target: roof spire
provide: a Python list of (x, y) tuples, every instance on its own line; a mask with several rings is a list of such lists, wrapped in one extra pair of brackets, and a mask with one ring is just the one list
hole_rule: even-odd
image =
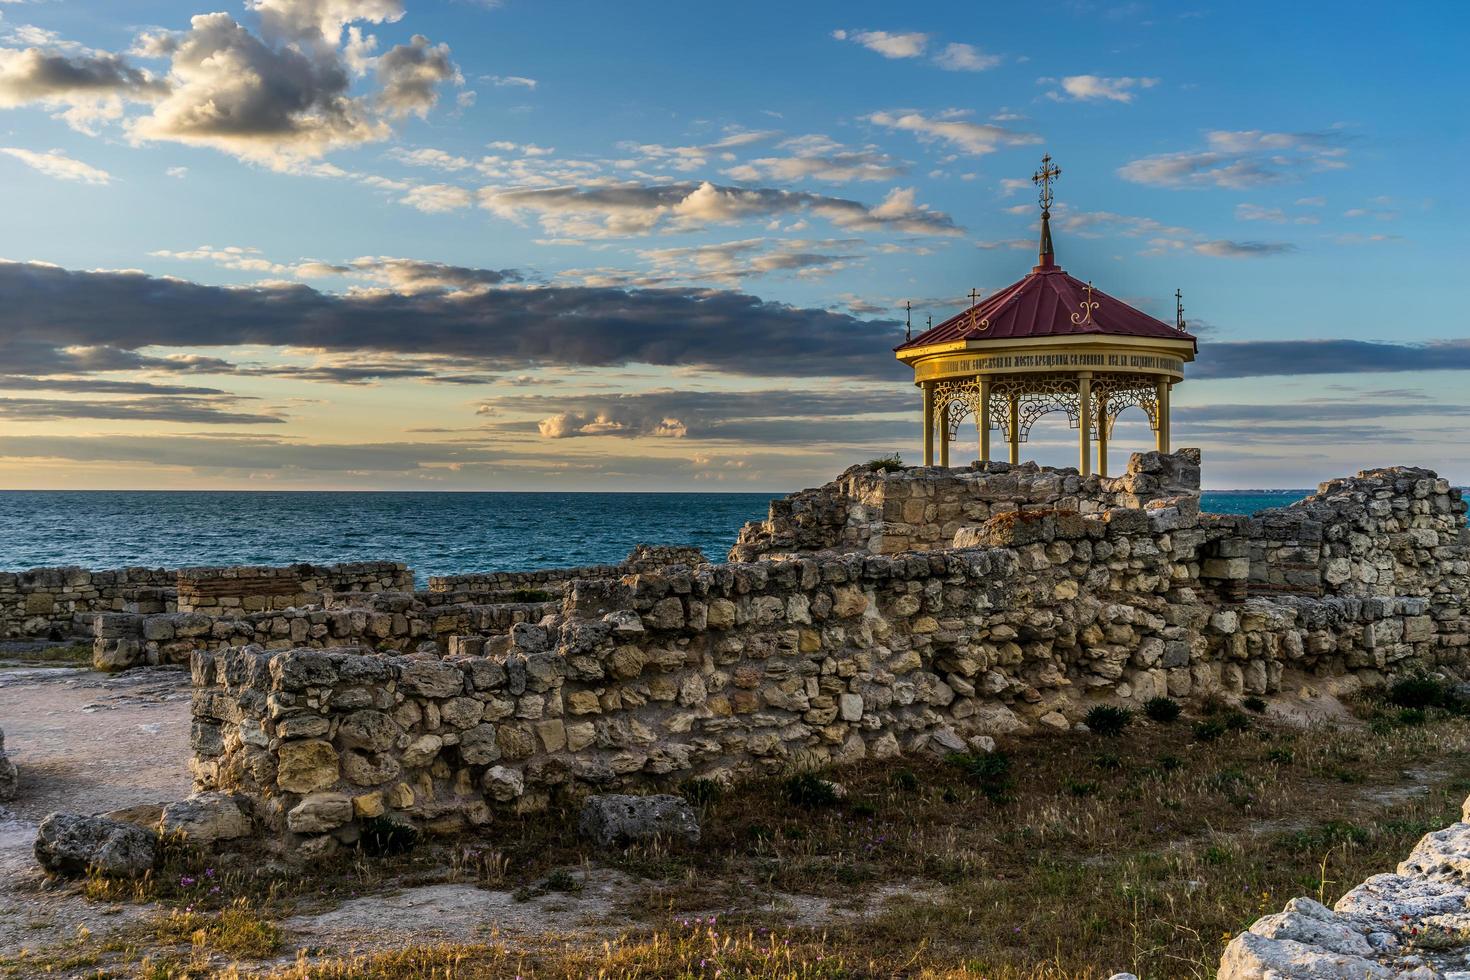
[(1052, 165), (1052, 159), (1048, 153), (1043, 156), (1041, 168), (1033, 174), (1032, 182), (1040, 187), (1039, 200), (1042, 210), (1038, 269), (1047, 269), (1055, 267), (1054, 249), (1049, 224), (1050, 213), (1049, 209), (1053, 200), (1051, 181), (1060, 177), (1061, 169)]

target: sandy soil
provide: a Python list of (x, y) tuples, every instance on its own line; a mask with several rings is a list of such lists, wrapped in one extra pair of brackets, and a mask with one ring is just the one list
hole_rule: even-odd
[(80, 925), (97, 934), (147, 913), (147, 907), (95, 905), (47, 885), (31, 854), (37, 826), (48, 813), (59, 810), (90, 813), (181, 799), (188, 794), (189, 674), (184, 670), (145, 668), (114, 676), (66, 667), (0, 667), (0, 727), (4, 730), (7, 753), (20, 770), (17, 798), (0, 807), (0, 956), (48, 945), (74, 935)]

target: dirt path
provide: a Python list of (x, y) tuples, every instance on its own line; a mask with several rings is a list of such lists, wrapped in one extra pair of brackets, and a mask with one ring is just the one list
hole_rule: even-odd
[(0, 956), (41, 946), (72, 936), (83, 925), (95, 933), (143, 914), (144, 909), (90, 904), (46, 886), (31, 852), (37, 826), (46, 815), (57, 810), (92, 813), (141, 804), (174, 801), (189, 794), (189, 675), (181, 670), (143, 669), (112, 676), (74, 668), (5, 667), (0, 668), (0, 727), (5, 731), (6, 751), (20, 770), (17, 798), (0, 807)]

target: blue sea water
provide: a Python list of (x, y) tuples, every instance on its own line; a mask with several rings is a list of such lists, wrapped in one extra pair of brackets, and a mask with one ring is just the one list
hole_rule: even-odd
[[(177, 567), (189, 565), (323, 563), (359, 560), (404, 560), (422, 581), (428, 575), (619, 562), (636, 543), (697, 545), (716, 561), (723, 558), (745, 521), (765, 518), (770, 495), (742, 493), (527, 493), (111, 491), (0, 491), (0, 570), (20, 570), (39, 566), (78, 565), (99, 569), (132, 566)], [(1303, 490), (1206, 492), (1202, 506), (1214, 512), (1244, 513), (1288, 503), (1307, 494)]]

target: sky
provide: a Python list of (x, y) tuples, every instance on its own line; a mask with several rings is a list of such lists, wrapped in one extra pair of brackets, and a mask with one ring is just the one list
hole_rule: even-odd
[[(1045, 152), (1061, 166), (1052, 221), (1059, 265), (1171, 323), (1178, 288), (1201, 353), (1174, 394), (1174, 444), (1202, 448), (1209, 488), (1303, 487), (1374, 465), (1423, 465), (1470, 484), (1470, 342), (1456, 270), (1467, 264), (1465, 11), (1461, 3), (1003, 3), (747, 2), (737, 8), (650, 0), (0, 0), (0, 489), (788, 490), (822, 483), (850, 464), (891, 452), (919, 458), (919, 400), (910, 372), (893, 358), (909, 301), (916, 329), (1020, 278), (1034, 263), (1039, 210), (1030, 177)], [(1035, 427), (1023, 455), (1051, 465), (1076, 465), (1074, 434), (1054, 415)], [(1111, 464), (1152, 444), (1141, 412), (1120, 419)], [(953, 458), (974, 458), (971, 428)]]

